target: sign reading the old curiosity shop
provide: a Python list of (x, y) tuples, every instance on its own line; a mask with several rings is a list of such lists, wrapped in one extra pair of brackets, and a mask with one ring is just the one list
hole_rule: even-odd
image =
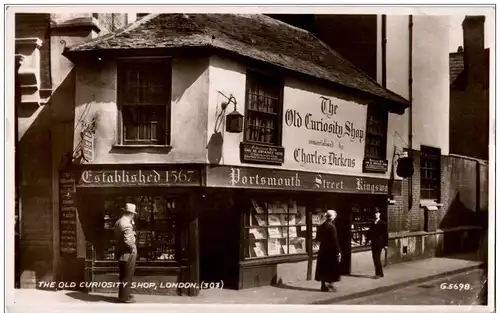
[(338, 98), (321, 96), (307, 91), (295, 89), (285, 103), (284, 120), (283, 145), (286, 149), (286, 168), (351, 174), (362, 172), (365, 140), (366, 106), (355, 103)]
[(104, 187), (109, 186), (113, 187), (132, 186), (199, 186), (201, 181), (200, 176), (200, 171), (192, 169), (149, 169), (127, 170), (123, 169), (103, 170), (89, 170), (91, 169), (82, 171), (78, 186), (83, 187)]
[(379, 178), (349, 176), (307, 172), (268, 169), (260, 168), (234, 167), (219, 166), (212, 168), (207, 168), (207, 186), (216, 187), (231, 187), (242, 188), (265, 189), (293, 190), (353, 193), (372, 194), (388, 194), (388, 180)]

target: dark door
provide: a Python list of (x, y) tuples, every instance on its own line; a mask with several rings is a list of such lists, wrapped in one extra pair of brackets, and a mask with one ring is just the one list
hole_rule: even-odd
[(343, 207), (338, 213), (336, 224), (338, 235), (340, 245), (342, 253), (341, 265), (340, 269), (342, 275), (349, 275), (351, 270), (351, 211), (349, 207)]
[(233, 206), (229, 205), (229, 196), (224, 197), (207, 197), (205, 209), (200, 212), (199, 227), (200, 249), (200, 280), (206, 282), (224, 282), (224, 288), (233, 289), (237, 289), (238, 277), (239, 243), (239, 211)]

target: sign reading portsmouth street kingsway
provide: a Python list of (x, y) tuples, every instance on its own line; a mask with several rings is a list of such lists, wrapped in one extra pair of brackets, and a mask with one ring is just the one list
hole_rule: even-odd
[(207, 186), (216, 187), (231, 187), (242, 188), (265, 189), (293, 190), (353, 193), (374, 194), (388, 194), (388, 180), (379, 178), (338, 175), (319, 173), (267, 169), (261, 168), (234, 167), (226, 166), (217, 166), (219, 167), (207, 168)]

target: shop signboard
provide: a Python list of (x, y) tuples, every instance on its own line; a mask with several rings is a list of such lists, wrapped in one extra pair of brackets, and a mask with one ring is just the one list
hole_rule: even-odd
[(157, 168), (146, 168), (136, 169), (116, 168), (105, 169), (84, 169), (81, 174), (78, 184), (79, 187), (120, 187), (165, 186), (200, 186), (201, 182), (200, 169), (181, 167)]
[(60, 256), (76, 257), (77, 253), (77, 212), (75, 195), (76, 191), (75, 184), (75, 180), (71, 173), (67, 172), (62, 172), (59, 179), (60, 215), (59, 221), (60, 223)]
[(207, 167), (207, 174), (206, 183), (208, 187), (220, 187), (241, 188), (286, 190), (307, 191), (337, 192), (342, 193), (377, 194), (388, 195), (388, 179), (358, 176), (352, 176), (311, 172), (283, 170), (260, 168), (225, 166)]
[(367, 111), (366, 106), (344, 98), (340, 95), (325, 95), (302, 89), (287, 87), (285, 91), (283, 118), (283, 138), (282, 145), (285, 149), (285, 162), (283, 168), (295, 170), (304, 170), (352, 175), (362, 172), (365, 143), (365, 135)]

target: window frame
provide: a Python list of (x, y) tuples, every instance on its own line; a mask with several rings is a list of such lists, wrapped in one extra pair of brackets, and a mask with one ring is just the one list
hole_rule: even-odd
[[(100, 197), (98, 202), (101, 207), (95, 216), (99, 222), (95, 231), (99, 232), (99, 236), (90, 241), (93, 246), (94, 251), (92, 259), (97, 263), (102, 264), (115, 261), (115, 255), (113, 255), (116, 245), (113, 231), (115, 222), (120, 218), (122, 213), (120, 209), (124, 202), (131, 202), (137, 205), (138, 213), (135, 222), (137, 228), (135, 230), (137, 234), (136, 240), (136, 244), (138, 252), (137, 262), (138, 266), (145, 265), (159, 264), (163, 265), (170, 264), (179, 264), (185, 256), (185, 252), (188, 244), (182, 240), (187, 236), (188, 229), (182, 218), (182, 212), (186, 207), (186, 201), (177, 195), (167, 195), (146, 193), (128, 195), (112, 193), (106, 196)], [(167, 207), (166, 203), (175, 203), (175, 207), (171, 207), (169, 218), (166, 215), (161, 218), (155, 217), (155, 212), (149, 212), (150, 221), (145, 222), (140, 217), (144, 206), (147, 199), (162, 198), (165, 202), (165, 207)], [(163, 252), (169, 251), (173, 252), (173, 258), (164, 259), (156, 258), (149, 258), (151, 253), (156, 246), (153, 242), (157, 244), (162, 241), (158, 238), (163, 235), (172, 238), (173, 233), (173, 238), (170, 242), (164, 241), (162, 243), (170, 248), (160, 250)], [(151, 239), (153, 239), (149, 245), (140, 243), (140, 233), (147, 234), (145, 233), (154, 234)], [(164, 225), (169, 224), (169, 229), (158, 225)], [(112, 207), (107, 207), (106, 202), (112, 205)], [(135, 201), (137, 198), (141, 198), (139, 202)], [(140, 259), (146, 255), (146, 260)]]
[[(300, 199), (282, 195), (278, 196), (274, 196), (270, 194), (254, 194), (245, 200), (247, 207), (243, 214), (243, 222), (242, 261), (246, 262), (250, 261), (303, 256), (307, 255), (308, 229), (307, 215), (308, 209), (307, 205)], [(269, 244), (271, 239), (275, 239), (279, 243), (281, 239), (286, 241), (287, 252), (274, 254), (269, 254)], [(290, 216), (293, 215), (296, 217), (298, 213), (290, 213), (289, 208), (290, 203), (294, 203), (297, 208), (300, 206), (304, 207), (303, 218), (304, 222), (303, 224), (295, 220), (295, 224), (290, 224)], [(252, 256), (250, 242), (265, 242), (265, 256)], [(278, 201), (287, 205), (287, 212), (283, 213), (269, 213), (268, 208), (265, 204), (270, 204), (275, 205)], [(299, 238), (303, 238), (305, 247), (302, 251), (298, 251), (294, 253), (290, 252), (290, 246), (293, 245), (292, 240), (296, 239), (300, 242)], [(287, 220), (286, 225), (270, 225), (269, 218), (270, 214), (275, 217), (279, 216), (280, 222), (285, 215)], [(266, 234), (266, 238), (256, 239), (251, 239), (251, 229), (257, 229), (264, 230)], [(271, 238), (268, 232), (269, 228), (277, 228), (283, 235), (283, 230), (286, 230), (286, 237)], [(253, 224), (252, 221), (255, 215), (264, 216), (265, 221), (265, 225)], [(263, 211), (263, 213), (255, 213), (254, 201)], [(290, 231), (293, 227), (296, 229), (296, 237), (290, 237)], [(305, 225), (306, 230), (297, 230)], [(300, 236), (301, 233), (305, 236)]]
[[(116, 67), (116, 76), (117, 112), (117, 118), (116, 137), (118, 140), (118, 145), (128, 147), (142, 147), (146, 146), (157, 147), (168, 147), (171, 143), (171, 131), (172, 81), (172, 59), (169, 57), (133, 57), (117, 59)], [(166, 87), (165, 106), (164, 123), (165, 127), (163, 135), (164, 137), (164, 143), (160, 144), (144, 141), (144, 143), (127, 143), (125, 139), (123, 117), (124, 97), (123, 92), (128, 88), (124, 87), (125, 80), (125, 75), (122, 75), (124, 68), (130, 65), (144, 64), (146, 63), (157, 63), (165, 65), (165, 75), (163, 81)], [(126, 105), (129, 106), (136, 107), (139, 105)]]
[[(284, 82), (283, 78), (255, 69), (247, 69), (246, 73), (245, 92), (245, 112), (243, 134), (243, 142), (249, 144), (261, 145), (273, 147), (282, 147), (283, 127), (283, 106), (284, 86)], [(264, 142), (247, 140), (247, 122), (250, 114), (259, 114), (264, 115), (269, 113), (255, 111), (249, 108), (249, 96), (250, 86), (252, 79), (259, 83), (259, 78), (264, 80), (273, 82), (279, 90), (278, 93), (278, 111), (276, 115), (276, 143), (268, 143)]]
[[(366, 130), (365, 139), (365, 146), (364, 153), (366, 158), (377, 160), (386, 160), (387, 158), (388, 118), (389, 112), (378, 105), (372, 103), (367, 106)], [(376, 146), (369, 143), (369, 137), (376, 137), (381, 140), (382, 144), (381, 149), (382, 154), (378, 156), (370, 155), (367, 148)], [(372, 133), (369, 131), (370, 121), (370, 117), (375, 117), (382, 125), (383, 131), (382, 135)]]
[[(438, 202), (440, 201), (441, 193), (441, 149), (427, 146), (421, 145), (420, 152), (420, 198), (427, 200), (434, 200)], [(424, 171), (435, 171), (436, 179), (428, 178), (424, 178)], [(423, 185), (427, 185), (428, 181), (435, 181), (435, 185), (434, 189), (427, 188), (423, 188)], [(424, 167), (426, 161), (435, 162), (437, 166), (434, 168)], [(435, 197), (431, 197), (433, 192), (435, 193)]]

